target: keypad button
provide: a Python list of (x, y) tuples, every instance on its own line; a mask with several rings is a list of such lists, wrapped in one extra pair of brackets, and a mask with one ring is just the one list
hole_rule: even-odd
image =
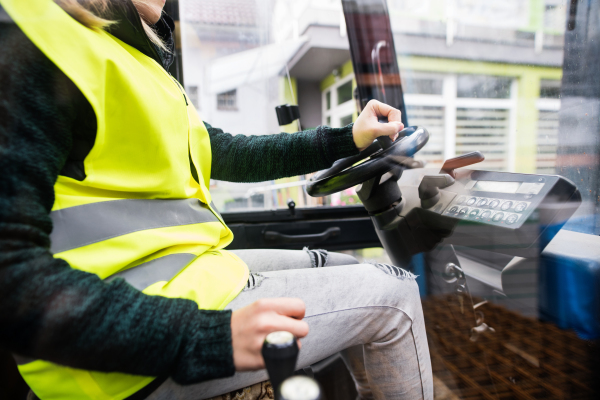
[(528, 207), (527, 203), (523, 202), (519, 203), (515, 206), (515, 212), (521, 213), (522, 212)]
[(495, 214), (492, 219), (495, 222), (500, 222), (503, 218), (505, 213), (499, 212)]
[(506, 220), (506, 223), (509, 224), (514, 224), (519, 218), (520, 217), (516, 214), (511, 214), (513, 215), (508, 216)]
[(466, 201), (466, 197), (465, 196), (461, 196), (457, 199), (456, 204), (462, 205), (460, 204), (462, 204)]
[(489, 219), (492, 213), (490, 212), (492, 211), (486, 211), (482, 213), (480, 217), (485, 220)]
[(476, 218), (479, 214), (480, 210), (478, 209), (473, 209), (469, 214), (470, 217), (472, 218)]
[(494, 199), (489, 202), (488, 207), (493, 209), (497, 207), (500, 203), (500, 201), (495, 199)]
[(469, 199), (466, 204), (470, 206), (474, 205), (476, 203), (477, 199), (476, 197), (473, 197)]
[(487, 205), (488, 203), (488, 199), (483, 198), (481, 199), (477, 202), (477, 206), (479, 207), (483, 207)]
[(460, 210), (458, 213), (459, 217), (464, 217), (466, 216), (468, 212), (468, 208), (466, 207), (465, 207), (461, 209)]
[(505, 211), (509, 209), (513, 206), (513, 202), (511, 201), (507, 201), (503, 203), (501, 207), (502, 210)]
[(456, 206), (451, 207), (448, 211), (448, 213), (452, 213), (454, 214), (458, 212), (458, 207)]

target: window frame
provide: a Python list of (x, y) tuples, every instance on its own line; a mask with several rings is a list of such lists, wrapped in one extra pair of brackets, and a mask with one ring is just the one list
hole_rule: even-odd
[[(327, 118), (330, 117), (331, 124), (329, 126), (336, 128), (342, 127), (341, 123), (341, 119), (350, 115), (356, 115), (356, 105), (353, 98), (339, 105), (337, 104), (338, 98), (337, 93), (337, 89), (341, 86), (351, 81), (353, 92), (356, 85), (354, 82), (354, 74), (351, 73), (339, 79), (336, 82), (321, 93), (322, 99), (322, 125), (328, 125)], [(327, 93), (330, 93), (331, 108), (327, 111)]]

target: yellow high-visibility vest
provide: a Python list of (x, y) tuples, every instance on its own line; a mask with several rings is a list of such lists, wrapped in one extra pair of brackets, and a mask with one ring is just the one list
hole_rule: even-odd
[[(248, 268), (239, 258), (223, 249), (234, 237), (212, 204), (209, 189), (211, 158), (209, 135), (192, 104), (186, 105), (183, 89), (156, 61), (104, 31), (89, 29), (72, 18), (51, 0), (0, 0), (5, 10), (30, 40), (73, 81), (94, 109), (97, 120), (96, 141), (84, 164), (87, 177), (82, 182), (60, 175), (55, 185), (56, 200), (51, 215), (54, 226), (51, 236), (51, 250), (55, 257), (65, 259), (73, 268), (97, 274), (102, 280), (120, 276), (146, 294), (194, 300), (201, 309), (222, 309), (241, 291), (248, 279)], [(105, 373), (75, 369), (39, 360), (19, 364), (20, 374), (41, 400), (94, 399), (124, 399), (150, 383), (155, 378), (115, 373)], [(190, 158), (196, 171), (199, 183), (192, 177)]]

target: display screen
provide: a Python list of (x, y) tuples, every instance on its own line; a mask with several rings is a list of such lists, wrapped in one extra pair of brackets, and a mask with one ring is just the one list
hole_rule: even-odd
[(532, 183), (524, 182), (519, 188), (517, 192), (517, 193), (524, 194), (539, 194), (544, 185), (544, 183)]
[(513, 182), (491, 181), (476, 181), (471, 190), (476, 191), (481, 191), (501, 193), (516, 193), (520, 186), (522, 182)]

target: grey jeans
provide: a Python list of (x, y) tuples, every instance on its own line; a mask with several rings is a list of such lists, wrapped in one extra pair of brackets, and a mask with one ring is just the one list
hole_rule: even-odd
[[(351, 256), (319, 250), (307, 251), (267, 250), (243, 250), (234, 252), (248, 264), (251, 274), (247, 287), (226, 308), (236, 310), (262, 298), (295, 297), (303, 299), (306, 305), (306, 317), (311, 332), (303, 339), (297, 367), (304, 368), (340, 351), (354, 379), (361, 399), (433, 399), (432, 371), (418, 287), (412, 274), (396, 267), (384, 264), (360, 264)], [(173, 399), (200, 400), (226, 393), (268, 379), (266, 370), (250, 372), (238, 372), (232, 377), (214, 380), (188, 386), (181, 386), (169, 379), (148, 398), (154, 400)]]

